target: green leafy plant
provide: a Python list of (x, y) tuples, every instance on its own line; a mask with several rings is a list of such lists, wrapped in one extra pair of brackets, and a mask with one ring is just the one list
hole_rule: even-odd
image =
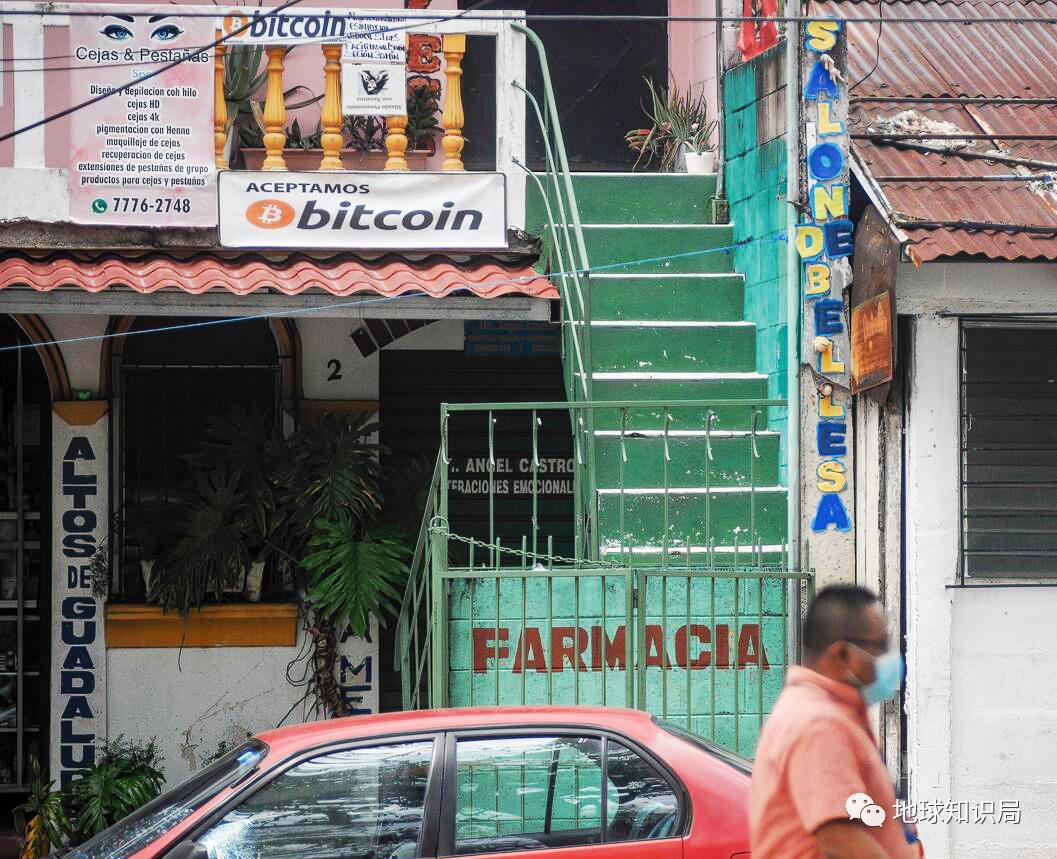
[(696, 153), (711, 151), (713, 147), (711, 141), (716, 128), (716, 121), (709, 119), (707, 102), (703, 93), (696, 96), (689, 90), (682, 94), (674, 83), (669, 91), (646, 78), (651, 100), (651, 107), (644, 109), (652, 125), (647, 128), (633, 129), (624, 135), (629, 147), (639, 154), (634, 167), (648, 166), (656, 160), (660, 172), (673, 172), (681, 153), (684, 149)]
[(343, 124), (343, 130), (347, 139), (345, 148), (363, 155), (372, 152), (385, 152), (385, 136), (386, 128), (384, 119), (376, 116), (345, 116)]
[(63, 794), (54, 789), (54, 781), (47, 781), (37, 758), (33, 757), (31, 761), (31, 777), (29, 797), (27, 801), (13, 810), (17, 832), (24, 839), (19, 859), (42, 859), (52, 850), (61, 847), (71, 826), (63, 805)]
[(319, 120), (313, 133), (305, 135), (300, 126), (299, 121), (295, 118), (291, 124), (286, 130), (287, 137), (286, 142), (286, 149), (293, 149), (312, 150), (321, 148), (322, 125)]
[(372, 533), (365, 533), (361, 524), (349, 516), (343, 516), (334, 521), (323, 519), (317, 521), (308, 545), (310, 552), (302, 562), (308, 573), (308, 598), (318, 613), (338, 630), (347, 627), (357, 636), (365, 636), (369, 630), (371, 615), (378, 617), (381, 623), (398, 608), (402, 594), (400, 587), (408, 573), (409, 547), (404, 535), (396, 531), (380, 529)]
[(190, 487), (181, 492), (181, 501), (169, 526), (176, 536), (171, 548), (156, 559), (149, 597), (165, 610), (175, 610), (182, 614), (200, 606), (209, 594), (220, 600), (223, 590), (238, 585), (251, 559), (244, 537), (247, 517), (246, 495), (241, 485), (241, 474), (226, 467), (194, 472)]
[(121, 736), (96, 749), (96, 762), (73, 779), (67, 791), (70, 810), (70, 825), (68, 830), (71, 843), (77, 844), (102, 831), (159, 795), (164, 783), (164, 777), (160, 769), (162, 761), (154, 739), (145, 744), (128, 741)]
[[(264, 100), (255, 97), (264, 85), (267, 78), (267, 68), (262, 66), (264, 55), (264, 46), (233, 44), (225, 56), (224, 95), (228, 110), (228, 135), (235, 129), (240, 144), (245, 147), (258, 148), (263, 146), (263, 137), (266, 131), (263, 114)], [(287, 88), (283, 93), (283, 100), (287, 111), (297, 110), (320, 102), (324, 96), (314, 94), (311, 89), (302, 85)], [(308, 93), (308, 97), (297, 100), (291, 100), (300, 93)], [(290, 46), (284, 53), (284, 58), (295, 48)]]
[(441, 128), (438, 119), (439, 109), (436, 92), (426, 84), (419, 84), (409, 90), (407, 102), (407, 121), (406, 134), (411, 148), (429, 151), (431, 155), (436, 149), (436, 134)]

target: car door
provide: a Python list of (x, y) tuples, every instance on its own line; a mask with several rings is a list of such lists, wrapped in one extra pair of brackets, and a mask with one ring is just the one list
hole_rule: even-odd
[(442, 740), (437, 735), (379, 741), (351, 746), (322, 748), (300, 755), (210, 815), (172, 855), (206, 856), (210, 859), (411, 859), (430, 854), (435, 843), (439, 785), (433, 777)]
[(509, 859), (512, 855), (550, 859), (569, 855), (615, 859), (647, 855), (652, 859), (680, 859), (689, 812), (685, 793), (672, 776), (626, 739), (591, 730), (542, 728), (535, 730), (449, 734), (445, 756), (445, 781), (438, 849), (438, 857), (473, 856), (482, 859)]

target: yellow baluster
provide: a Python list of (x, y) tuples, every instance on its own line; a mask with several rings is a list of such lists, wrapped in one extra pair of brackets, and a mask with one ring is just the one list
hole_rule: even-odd
[(263, 113), (265, 132), (263, 140), (266, 152), (266, 156), (262, 166), (264, 170), (286, 170), (283, 154), (286, 140), (285, 125), (286, 112), (283, 91), (283, 81), (285, 48), (281, 46), (267, 46), (265, 50), (268, 58), (267, 69), (267, 94)]
[(388, 155), (384, 168), (387, 171), (408, 171), (409, 167), (405, 154), (410, 141), (405, 134), (408, 118), (404, 116), (386, 116), (386, 130), (385, 143)]
[(342, 170), (341, 150), (343, 145), (342, 124), (341, 68), (340, 63), (342, 44), (328, 44), (321, 47), (325, 60), (324, 68), (325, 74), (325, 91), (322, 109), (322, 127), (321, 144), (323, 151), (323, 157), (320, 166), (321, 170)]
[[(386, 117), (386, 125), (385, 144), (388, 155), (384, 168), (387, 171), (405, 171), (409, 169), (405, 154), (409, 144), (406, 132), (408, 120), (406, 115)], [(399, 75), (402, 82), (406, 76), (404, 68), (399, 68)]]
[(446, 63), (445, 69), (446, 87), (442, 123), (444, 135), (441, 141), (445, 156), (442, 168), (445, 171), (463, 171), (464, 167), (461, 154), (464, 146), (464, 139), (462, 135), (464, 116), (461, 91), (462, 59), (465, 53), (466, 35), (446, 34), (443, 38), (443, 52)]
[[(215, 162), (217, 170), (227, 169), (228, 163), (224, 155), (227, 138), (227, 124), (228, 118), (226, 101), (224, 95), (225, 63), (226, 45), (218, 44), (215, 49), (214, 72), (214, 126), (215, 148)], [(217, 40), (222, 36), (221, 31), (217, 28), (216, 33)]]

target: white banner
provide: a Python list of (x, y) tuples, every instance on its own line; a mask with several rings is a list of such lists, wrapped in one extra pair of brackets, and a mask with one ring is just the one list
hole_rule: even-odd
[(213, 116), (213, 55), (198, 50), (214, 40), (214, 20), (179, 14), (189, 8), (161, 5), (142, 7), (134, 18), (123, 13), (129, 7), (116, 5), (82, 5), (69, 22), (71, 52), (70, 101), (75, 104), (109, 93), (179, 60), (184, 60), (166, 71), (99, 101), (89, 109), (76, 111), (71, 118), (68, 170), (70, 220), (94, 226), (211, 227), (216, 224)]
[(225, 171), (219, 176), (220, 242), (225, 247), (382, 250), (387, 249), (418, 250), (485, 249), (506, 247), (505, 177), (500, 173), (352, 172), (341, 171), (309, 173)]
[(382, 116), (403, 116), (407, 113), (406, 94), (406, 73), (403, 65), (342, 63), (342, 109), (344, 115), (361, 116), (369, 115)]
[(94, 763), (95, 745), (106, 737), (104, 603), (93, 595), (89, 562), (108, 532), (108, 415), (91, 425), (70, 425), (56, 411), (52, 420), (52, 448), (54, 459), (52, 487), (53, 510), (52, 537), (53, 552), (51, 648), (51, 776), (64, 788), (76, 772)]
[[(232, 37), (227, 44), (272, 44), (293, 45), (309, 43), (344, 43), (344, 57), (359, 61), (401, 64), (405, 62), (405, 42), (410, 20), (392, 15), (390, 10), (372, 10), (340, 8), (293, 8), (274, 14), (272, 9), (253, 7), (234, 7), (225, 14), (222, 27), (223, 33)], [(249, 28), (236, 33), (247, 23)]]

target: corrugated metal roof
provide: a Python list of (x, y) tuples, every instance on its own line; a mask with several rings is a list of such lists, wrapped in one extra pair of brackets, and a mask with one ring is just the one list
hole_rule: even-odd
[[(850, 129), (860, 133), (906, 110), (917, 111), (924, 119), (951, 123), (967, 133), (1057, 134), (1057, 105), (967, 105), (853, 101), (861, 96), (1057, 98), (1057, 24), (848, 24), (848, 62), (853, 100)], [(960, 182), (885, 181), (877, 181), (893, 214), (916, 221), (939, 222), (962, 221), (1009, 224), (1057, 229), (1057, 195), (1020, 181)], [(811, 14), (836, 17), (958, 18), (1032, 17), (1057, 18), (1057, 0), (883, 0), (813, 0)], [(914, 258), (922, 261), (958, 255), (976, 255), (994, 259), (1057, 259), (1057, 236), (978, 229), (904, 227)], [(957, 153), (923, 152), (886, 142), (858, 139), (852, 144), (859, 161), (875, 177), (974, 177), (1047, 172), (1047, 167), (1025, 167), (967, 157)], [(973, 141), (964, 153), (985, 153), (1057, 164), (1057, 140), (1012, 141), (996, 138)]]

